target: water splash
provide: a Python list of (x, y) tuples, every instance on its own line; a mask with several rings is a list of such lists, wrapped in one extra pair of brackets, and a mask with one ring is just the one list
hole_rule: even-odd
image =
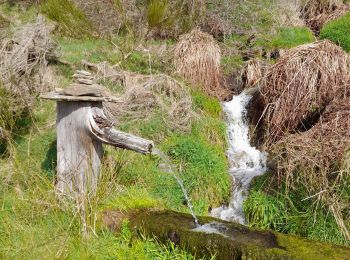
[(162, 160), (162, 164), (158, 166), (165, 172), (172, 174), (181, 188), (191, 214), (193, 216), (196, 226), (200, 226), (197, 218), (194, 212), (193, 206), (190, 198), (181, 178), (177, 175), (173, 165), (172, 164), (168, 156), (158, 149), (153, 149), (152, 154), (157, 156)]
[(246, 107), (252, 97), (243, 92), (239, 95), (234, 96), (232, 100), (222, 104), (223, 109), (227, 116), (229, 147), (227, 154), (229, 160), (230, 166), (229, 172), (233, 179), (233, 186), (232, 197), (229, 206), (223, 206), (212, 210), (211, 215), (218, 218), (229, 221), (235, 221), (245, 225), (245, 218), (243, 210), (243, 203), (247, 196), (250, 183), (255, 176), (259, 176), (264, 174), (266, 170), (266, 155), (250, 145), (249, 132), (249, 128), (246, 119)]

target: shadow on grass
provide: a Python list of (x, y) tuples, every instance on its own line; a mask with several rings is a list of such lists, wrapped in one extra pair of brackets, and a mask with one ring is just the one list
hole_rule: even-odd
[(56, 140), (55, 140), (50, 144), (49, 148), (46, 153), (45, 159), (42, 163), (41, 165), (41, 169), (51, 178), (54, 178), (56, 170), (57, 162), (57, 147)]

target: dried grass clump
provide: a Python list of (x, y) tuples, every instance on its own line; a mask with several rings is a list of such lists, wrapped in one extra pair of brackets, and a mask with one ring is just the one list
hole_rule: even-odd
[[(314, 125), (311, 129), (305, 132), (288, 136), (284, 138), (274, 145), (272, 151), (278, 162), (278, 168), (279, 174), (285, 174), (289, 189), (299, 189), (301, 183), (307, 190), (307, 194), (315, 201), (320, 202), (328, 207), (334, 216), (341, 231), (346, 239), (350, 239), (350, 234), (348, 229), (344, 223), (350, 217), (349, 204), (349, 199), (341, 195), (341, 191), (348, 188), (348, 182), (350, 179), (349, 159), (350, 137), (350, 97), (340, 97), (331, 102), (322, 115), (318, 123)], [(296, 175), (297, 171), (302, 171), (302, 174)]]
[(126, 119), (131, 122), (142, 120), (147, 121), (155, 113), (160, 112), (165, 115), (163, 119), (169, 129), (174, 130), (178, 130), (187, 132), (191, 130), (191, 124), (196, 116), (192, 108), (192, 101), (191, 96), (183, 84), (169, 76), (164, 74), (148, 75), (143, 75), (131, 72), (117, 70), (106, 63), (94, 64), (84, 62), (84, 64), (95, 71), (97, 80), (101, 82), (107, 82), (122, 86), (122, 93), (120, 96), (122, 103), (115, 104), (113, 103), (105, 103), (106, 112), (117, 121), (122, 118)]
[(261, 93), (265, 109), (266, 133), (269, 139), (266, 143), (273, 143), (279, 139), (287, 133), (293, 133), (298, 131), (298, 127), (304, 121), (314, 116), (327, 106), (333, 98), (349, 86), (350, 80), (350, 62), (349, 57), (341, 48), (327, 40), (309, 44), (303, 45), (289, 50), (273, 65), (267, 74), (262, 83)]
[(174, 61), (177, 73), (183, 77), (194, 86), (200, 86), (207, 94), (223, 98), (228, 92), (222, 87), (222, 77), (220, 67), (221, 52), (218, 45), (212, 36), (199, 30), (195, 29), (190, 32), (190, 33), (182, 35), (174, 48)]
[(343, 0), (305, 0), (301, 2), (301, 16), (305, 21), (308, 26), (314, 31), (317, 36), (324, 24), (341, 16), (342, 16), (350, 10), (350, 6), (346, 4), (345, 5)]
[(279, 0), (277, 1), (276, 2), (275, 8), (277, 22), (278, 26), (286, 26), (288, 27), (293, 26), (291, 27), (298, 26), (305, 26), (305, 24), (304, 20), (300, 18), (300, 0)]
[(83, 11), (86, 16), (93, 26), (101, 35), (105, 36), (109, 36), (113, 33), (119, 32), (119, 31), (128, 27), (140, 30), (142, 28), (143, 15), (141, 11), (137, 6), (137, 1), (133, 0), (101, 0), (97, 1), (93, 0), (72, 0), (78, 8)]
[(12, 39), (5, 39), (0, 48), (0, 75), (5, 89), (14, 95), (24, 99), (28, 98), (27, 102), (32, 99), (29, 97), (33, 94), (41, 93), (46, 87), (41, 84), (41, 79), (44, 74), (48, 61), (56, 59), (56, 55), (55, 51), (57, 44), (51, 39), (50, 34), (54, 26), (46, 24), (43, 17), (39, 16), (37, 20), (34, 24), (28, 24), (24, 26), (17, 31)]
[(211, 35), (215, 38), (217, 39), (221, 39), (227, 35), (231, 34), (233, 30), (232, 26), (230, 26), (229, 22), (223, 19), (218, 15), (214, 13), (208, 12), (207, 12), (205, 16), (200, 20), (200, 27), (202, 31), (207, 33)]
[(242, 70), (242, 78), (245, 88), (253, 87), (257, 85), (260, 81), (262, 78), (263, 74), (263, 70), (261, 62), (253, 59), (254, 60), (250, 60), (247, 62)]
[(44, 83), (48, 61), (56, 58), (55, 52), (56, 44), (50, 37), (50, 33), (54, 27), (46, 24), (43, 18), (40, 15), (35, 23), (26, 25), (18, 29), (12, 39), (4, 39), (0, 47), (0, 127), (1, 131), (0, 138), (0, 143), (8, 149), (11, 139), (11, 135), (25, 126), (19, 124), (22, 119), (28, 117), (37, 95), (49, 87)]

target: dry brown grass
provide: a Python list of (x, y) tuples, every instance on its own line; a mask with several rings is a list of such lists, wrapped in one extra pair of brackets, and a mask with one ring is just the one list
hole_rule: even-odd
[(101, 35), (105, 36), (109, 36), (113, 33), (119, 32), (119, 31), (128, 27), (132, 28), (138, 31), (144, 28), (143, 23), (144, 18), (142, 11), (136, 6), (137, 4), (135, 0), (97, 0), (99, 1), (91, 0), (74, 0), (73, 2), (84, 12), (86, 16), (93, 25), (98, 31)]
[(276, 22), (278, 26), (304, 26), (305, 24), (304, 20), (300, 18), (300, 0), (279, 0), (277, 1), (276, 2)]
[(242, 77), (245, 88), (253, 87), (257, 85), (260, 81), (262, 78), (263, 74), (263, 70), (261, 62), (257, 60), (249, 60), (245, 65), (242, 70)]
[(211, 35), (215, 38), (217, 39), (221, 39), (227, 35), (231, 34), (233, 29), (232, 28), (228, 21), (223, 20), (220, 16), (214, 13), (208, 12), (202, 18), (200, 21), (200, 27), (202, 31), (207, 33)]
[[(342, 190), (347, 189), (348, 182), (350, 177), (348, 150), (350, 146), (350, 97), (341, 97), (332, 101), (320, 118), (319, 122), (309, 130), (305, 132), (288, 136), (282, 139), (272, 147), (273, 156), (277, 157), (279, 175), (285, 175), (288, 189), (298, 189), (301, 183), (307, 190), (307, 194), (316, 202), (326, 206), (334, 216), (339, 227), (346, 239), (350, 240), (350, 233), (345, 223), (348, 218), (347, 214), (350, 214), (348, 198), (341, 196)], [(302, 174), (295, 176), (297, 171), (302, 171)]]
[(45, 84), (47, 73), (46, 73), (48, 61), (56, 57), (54, 52), (56, 45), (50, 37), (50, 33), (54, 27), (45, 23), (43, 17), (39, 16), (37, 20), (34, 24), (28, 24), (19, 28), (11, 39), (4, 38), (0, 46), (0, 126), (1, 130), (0, 137), (0, 142), (4, 143), (10, 149), (11, 136), (16, 131), (23, 126), (18, 125), (21, 119), (29, 116), (33, 107), (35, 99), (39, 93), (44, 91), (49, 87)]
[(350, 239), (349, 229), (346, 224), (349, 217), (349, 199), (342, 193), (347, 188), (350, 177), (349, 156), (348, 150), (350, 146), (350, 58), (341, 48), (328, 41), (320, 41), (315, 43), (300, 46), (287, 51), (280, 58), (261, 81), (261, 97), (264, 109), (264, 116), (265, 145), (270, 154), (277, 164), (278, 180), (285, 180), (287, 190), (297, 190), (305, 187), (307, 196), (304, 200), (310, 200), (310, 207), (316, 212), (318, 208), (322, 207), (332, 213), (345, 239)]
[(48, 61), (56, 58), (55, 50), (56, 48), (56, 43), (51, 39), (50, 34), (53, 29), (53, 26), (47, 24), (42, 16), (39, 16), (37, 20), (34, 24), (29, 24), (22, 27), (17, 31), (12, 39), (5, 39), (2, 44), (0, 50), (0, 73), (3, 84), (6, 90), (19, 97), (28, 97), (33, 94), (41, 93), (46, 87), (40, 82), (47, 66)]
[(341, 48), (326, 40), (300, 46), (287, 51), (268, 72), (262, 83), (261, 93), (265, 107), (266, 133), (269, 138), (268, 143), (272, 143), (278, 140), (287, 133), (293, 133), (297, 131), (301, 123), (326, 107), (335, 96), (340, 92), (345, 90), (349, 86), (350, 72), (350, 62), (349, 57)]
[(183, 84), (171, 77), (164, 74), (148, 75), (144, 75), (126, 71), (117, 70), (106, 63), (94, 64), (84, 62), (87, 67), (95, 71), (97, 80), (103, 83), (107, 81), (122, 86), (122, 93), (120, 96), (122, 103), (115, 104), (113, 103), (105, 103), (106, 113), (116, 121), (121, 118), (126, 118), (130, 122), (149, 119), (154, 112), (161, 112), (164, 116), (164, 121), (168, 128), (172, 130), (178, 130), (186, 132), (191, 131), (191, 124), (196, 116), (192, 108), (192, 101), (191, 96), (187, 89)]
[(220, 69), (221, 51), (217, 43), (212, 36), (199, 30), (195, 29), (190, 32), (190, 33), (182, 35), (174, 48), (174, 61), (177, 73), (193, 85), (202, 88), (207, 94), (221, 98), (225, 97), (229, 93), (222, 85), (222, 77)]
[(305, 21), (308, 26), (318, 35), (320, 31), (324, 24), (343, 15), (349, 11), (350, 7), (348, 4), (344, 4), (344, 0), (305, 0), (301, 2), (301, 16)]

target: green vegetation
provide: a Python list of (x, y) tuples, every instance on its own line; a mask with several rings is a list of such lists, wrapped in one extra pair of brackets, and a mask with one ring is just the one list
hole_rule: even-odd
[[(325, 208), (318, 207), (314, 210), (306, 196), (306, 187), (302, 185), (292, 190), (287, 191), (285, 186), (280, 187), (272, 183), (276, 182), (274, 177), (270, 172), (264, 176), (258, 177), (253, 183), (251, 191), (244, 205), (244, 210), (250, 226), (265, 229), (272, 229), (283, 233), (294, 234), (321, 241), (330, 242), (341, 245), (350, 245), (348, 241), (342, 235), (332, 214)], [(345, 197), (350, 195), (349, 192)]]
[(150, 0), (147, 6), (147, 19), (149, 27), (152, 28), (158, 27), (162, 26), (162, 25), (166, 19), (166, 11), (167, 13), (169, 7), (168, 2), (167, 0), (159, 0), (161, 1), (155, 0)]
[[(92, 258), (103, 259), (109, 258), (126, 259), (194, 259), (190, 254), (182, 251), (170, 244), (166, 246), (159, 244), (154, 238), (131, 239), (131, 234), (126, 224), (119, 235), (115, 235), (101, 227), (98, 218), (101, 212), (106, 209), (170, 208), (189, 213), (182, 190), (172, 175), (162, 171), (160, 158), (139, 155), (131, 152), (106, 148), (101, 179), (97, 196), (90, 198), (88, 214), (84, 217), (69, 204), (56, 199), (54, 192), (56, 158), (55, 107), (51, 101), (37, 101), (24, 124), (27, 130), (18, 132), (15, 139), (11, 141), (14, 153), (6, 156), (0, 160), (0, 219), (0, 258), (18, 258), (41, 259), (53, 258), (86, 259)], [(192, 123), (187, 133), (169, 129), (164, 123), (163, 112), (155, 110), (147, 120), (139, 120), (131, 124), (127, 118), (121, 118), (119, 128), (151, 139), (169, 155), (190, 194), (194, 204), (195, 212), (206, 215), (210, 207), (216, 206), (229, 199), (231, 181), (227, 171), (227, 162), (224, 152), (226, 148), (225, 125), (221, 118), (221, 107), (218, 101), (196, 90), (192, 95), (193, 109), (198, 116)], [(105, 61), (139, 73), (149, 73), (149, 59), (151, 59), (152, 72), (159, 71), (165, 72), (169, 67), (157, 53), (137, 51), (136, 37), (128, 33), (120, 35), (111, 41), (102, 39), (86, 38), (82, 39), (62, 38), (60, 34), (56, 35), (62, 55), (61, 59), (71, 65), (56, 64), (53, 68), (59, 77), (60, 84), (64, 86), (70, 83), (72, 74), (75, 68), (81, 68), (81, 59), (96, 63)], [(5, 92), (1, 92), (1, 111), (8, 111), (10, 105)], [(104, 82), (111, 90), (121, 93), (124, 88), (112, 82)], [(91, 231), (88, 237), (82, 236), (82, 228), (86, 223)], [(156, 49), (164, 42), (149, 41), (150, 46)], [(21, 124), (5, 118), (3, 122), (16, 126)], [(11, 118), (18, 121), (19, 115), (5, 112)], [(118, 50), (115, 45), (122, 46)]]
[(287, 28), (282, 28), (278, 29), (276, 36), (266, 42), (268, 48), (285, 48), (283, 49), (295, 47), (303, 44), (310, 43), (314, 41), (314, 37), (311, 30), (309, 28), (305, 27), (285, 27)]
[(120, 56), (117, 51), (115, 51), (112, 44), (105, 40), (101, 39), (88, 39), (80, 40), (82, 39), (60, 38), (59, 43), (60, 49), (62, 53), (62, 59), (70, 63), (75, 65), (79, 65), (83, 59), (84, 60), (94, 63), (98, 63), (103, 61), (107, 61), (113, 64), (120, 60)]
[[(83, 216), (69, 203), (58, 200), (54, 193), (56, 158), (55, 106), (52, 102), (33, 99), (30, 109), (23, 105), (23, 100), (6, 90), (0, 84), (0, 130), (0, 153), (0, 258), (29, 259), (49, 259), (53, 258), (84, 259), (195, 259), (192, 255), (170, 244), (165, 246), (153, 237), (132, 238), (128, 223), (124, 223), (119, 234), (114, 234), (99, 225), (101, 212), (107, 209), (118, 209), (124, 211), (135, 209), (169, 209), (189, 213), (187, 202), (181, 189), (173, 175), (165, 171), (161, 159), (155, 156), (144, 156), (119, 149), (106, 148), (99, 188), (96, 196), (89, 197), (87, 214)], [(55, 34), (64, 63), (50, 64), (56, 73), (60, 88), (71, 83), (74, 70), (83, 68), (81, 60), (94, 63), (107, 62), (117, 68), (147, 75), (159, 73), (170, 74), (174, 72), (171, 49), (179, 34), (186, 32), (199, 22), (203, 11), (198, 1), (192, 1), (196, 6), (191, 6), (191, 1), (137, 1), (144, 15), (147, 37), (133, 28), (132, 18), (126, 16), (129, 11), (123, 1), (115, 0), (115, 7), (124, 18), (124, 26), (108, 39), (98, 38), (94, 26), (82, 11), (76, 7), (73, 0), (48, 0), (37, 6), (31, 6), (25, 10), (19, 5), (0, 4), (0, 32), (12, 33), (13, 29), (22, 24), (34, 21), (39, 11), (58, 24), (59, 33)], [(119, 118), (117, 128), (154, 140), (156, 146), (168, 156), (188, 192), (193, 204), (195, 213), (206, 216), (211, 208), (227, 203), (230, 198), (231, 178), (227, 171), (228, 164), (225, 152), (227, 148), (226, 129), (219, 100), (186, 86), (194, 115), (188, 128), (180, 129), (169, 127), (166, 117), (167, 112), (155, 107), (143, 120), (132, 120), (126, 116)], [(322, 208), (322, 204), (310, 205), (305, 186), (301, 183), (296, 187), (284, 187), (284, 178), (277, 180), (276, 174), (270, 173), (256, 179), (244, 207), (249, 225), (255, 228), (270, 229), (285, 233), (299, 235), (312, 239), (343, 245), (350, 245), (340, 232), (337, 222), (327, 208)], [(208, 4), (207, 11), (222, 15), (238, 31), (221, 39), (222, 56), (221, 65), (224, 75), (231, 75), (242, 67), (248, 53), (263, 59), (263, 53), (280, 48), (289, 48), (314, 41), (311, 31), (305, 27), (283, 27), (276, 25), (274, 1), (257, 1), (249, 0), (225, 6), (225, 0)], [(350, 52), (350, 13), (329, 23), (322, 29), (320, 37), (331, 40)], [(102, 83), (117, 95), (124, 93), (123, 85), (106, 79)], [(348, 200), (350, 192), (347, 179), (343, 187), (334, 187), (337, 196)], [(82, 231), (86, 224), (89, 235), (84, 236)], [(307, 174), (306, 169), (299, 169), (298, 174)], [(343, 164), (344, 175), (350, 171)], [(14, 104), (13, 99), (22, 103)]]
[(339, 18), (329, 22), (323, 27), (320, 33), (320, 38), (323, 39), (328, 39), (341, 46), (345, 51), (350, 52), (350, 12), (345, 15)]
[(85, 38), (94, 35), (94, 29), (90, 21), (88, 20), (83, 12), (75, 6), (73, 1), (69, 0), (62, 0), (58, 1), (54, 0), (48, 0), (41, 6), (41, 10), (47, 17), (56, 22), (57, 22), (60, 27), (60, 30), (63, 35), (69, 36), (75, 38)]

